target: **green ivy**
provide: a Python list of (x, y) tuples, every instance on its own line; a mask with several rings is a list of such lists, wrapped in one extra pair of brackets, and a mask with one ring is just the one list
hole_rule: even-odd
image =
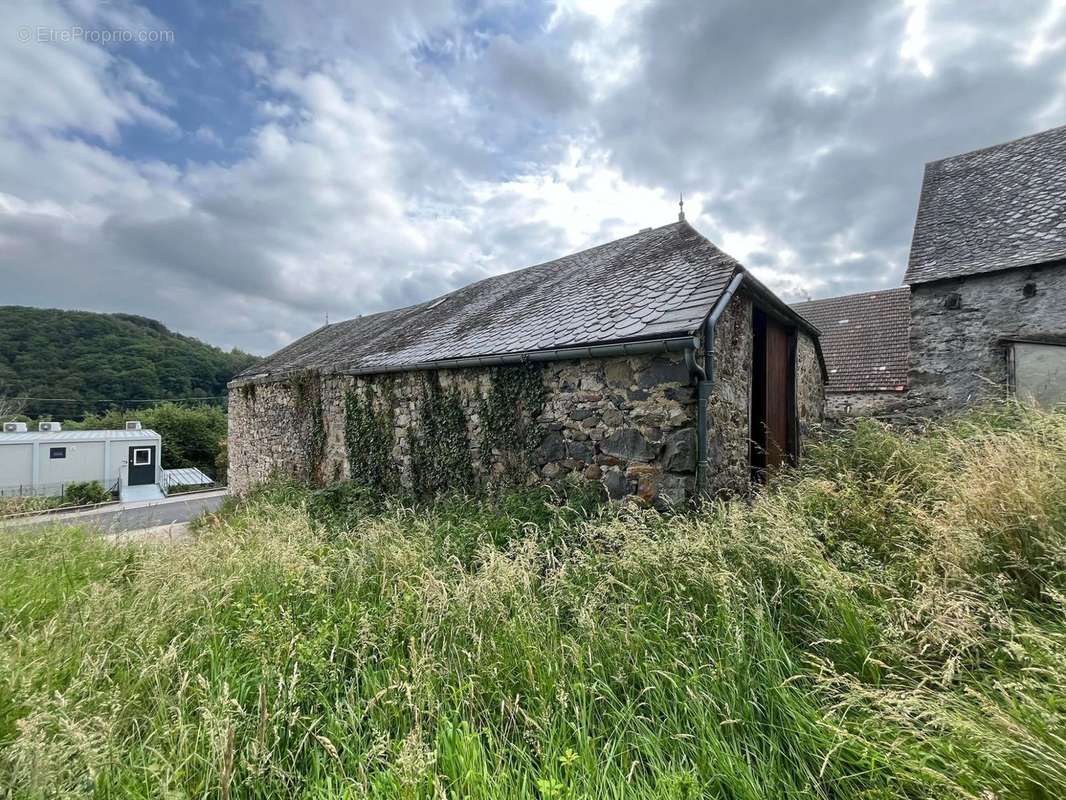
[(470, 453), (470, 444), (466, 419), (460, 394), (457, 389), (444, 390), (440, 385), (437, 372), (424, 375), (422, 398), (419, 411), (419, 424), (417, 434), (412, 431), (412, 483), (416, 496), (427, 498), (459, 493), (472, 493), (476, 485)]
[[(394, 402), (391, 379), (369, 384), (361, 395), (353, 391), (348, 391), (345, 398), (345, 441), (351, 481), (362, 486), (386, 492), (395, 491), (398, 487), (398, 473), (392, 457), (394, 420)], [(384, 395), (380, 411), (375, 411), (373, 397), (379, 387)]]
[(292, 376), (289, 381), (298, 418), (304, 424), (297, 425), (294, 434), (299, 437), (304, 454), (305, 473), (304, 478), (310, 483), (318, 480), (325, 449), (325, 428), (322, 411), (321, 380), (315, 371), (308, 370)]
[[(471, 443), (463, 398), (457, 388), (443, 389), (436, 371), (422, 374), (421, 396), (415, 419), (408, 432), (411, 455), (411, 490), (416, 497), (426, 499), (451, 494), (471, 494), (478, 488), (478, 479), (471, 458)], [(538, 365), (528, 364), (492, 370), (487, 395), (478, 399), (481, 425), (480, 446), (482, 463), (487, 472), (496, 458), (505, 465), (496, 488), (520, 483), (530, 469), (531, 457), (543, 438), (543, 426), (537, 422), (547, 402), (542, 370)], [(351, 482), (385, 494), (401, 491), (400, 469), (393, 457), (396, 398), (392, 376), (381, 376), (345, 393), (345, 444)], [(299, 431), (307, 456), (309, 478), (318, 479), (325, 444), (320, 381), (314, 373), (303, 373), (290, 379), (296, 407), (307, 422)]]
[(481, 434), (480, 447), (482, 463), (488, 470), (495, 450), (504, 465), (503, 483), (518, 483), (529, 469), (532, 453), (540, 445), (543, 438), (543, 426), (537, 422), (543, 411), (547, 395), (541, 366), (532, 362), (515, 366), (495, 368), (491, 373), (489, 394), (480, 403)]

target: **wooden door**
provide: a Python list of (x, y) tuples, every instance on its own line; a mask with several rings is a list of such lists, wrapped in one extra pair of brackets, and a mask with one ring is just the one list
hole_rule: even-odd
[(753, 480), (760, 481), (766, 479), (768, 473), (778, 468), (789, 459), (793, 443), (795, 405), (792, 398), (794, 353), (792, 335), (790, 331), (757, 307), (753, 313), (753, 321), (750, 428), (751, 432), (750, 461)]
[(788, 330), (769, 317), (766, 321), (765, 349), (765, 464), (768, 469), (773, 469), (785, 462), (789, 449), (790, 410), (789, 393), (791, 388), (790, 373), (790, 336)]

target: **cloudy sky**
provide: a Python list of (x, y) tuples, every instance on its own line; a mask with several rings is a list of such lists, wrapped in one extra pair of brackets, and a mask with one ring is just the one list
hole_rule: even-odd
[(216, 344), (265, 354), (322, 323), (425, 300), (481, 277), (537, 262), (675, 219), (677, 194), (684, 190), (689, 221), (791, 301), (897, 285), (903, 273), (924, 162), (1066, 123), (1066, 0), (789, 0), (647, 0), (643, 2), (486, 0), (292, 1), (4, 0), (0, 36), (0, 303), (139, 313)]

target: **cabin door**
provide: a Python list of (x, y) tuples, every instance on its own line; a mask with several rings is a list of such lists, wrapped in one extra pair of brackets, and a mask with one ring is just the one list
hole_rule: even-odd
[(153, 484), (156, 482), (156, 448), (152, 446), (135, 446), (129, 448), (128, 469), (128, 486)]
[(751, 413), (751, 464), (754, 478), (760, 480), (790, 459), (794, 445), (793, 437), (795, 408), (794, 397), (794, 337), (791, 331), (756, 308), (753, 314), (752, 402)]

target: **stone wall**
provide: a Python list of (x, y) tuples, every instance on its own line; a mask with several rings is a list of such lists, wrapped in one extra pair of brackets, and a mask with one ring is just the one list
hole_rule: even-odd
[(716, 329), (715, 364), (715, 386), (708, 404), (708, 491), (713, 494), (747, 492), (750, 481), (750, 412), (752, 339), (752, 304), (746, 295), (741, 293), (736, 296), (719, 318)]
[[(681, 354), (551, 362), (535, 366), (465, 369), (364, 376), (314, 375), (315, 393), (296, 386), (293, 379), (231, 387), (229, 398), (229, 480), (238, 495), (277, 472), (327, 482), (351, 477), (351, 460), (346, 439), (346, 397), (353, 396), (387, 426), (388, 470), (395, 475), (396, 489), (419, 491), (418, 460), (430, 394), (452, 398), (461, 420), (462, 447), (467, 454), (455, 484), (488, 487), (507, 481), (519, 484), (551, 482), (570, 476), (600, 483), (612, 499), (633, 495), (658, 505), (682, 501), (694, 495), (697, 451), (695, 386)], [(714, 493), (747, 493), (750, 480), (749, 450), (752, 330), (752, 306), (749, 298), (739, 294), (721, 316), (717, 330), (715, 386), (708, 408), (708, 488)], [(518, 453), (483, 447), (490, 425), (485, 405), (505, 370), (536, 369), (544, 388), (543, 407), (535, 423), (537, 445), (528, 452)], [(813, 341), (801, 334), (797, 350), (797, 406), (802, 434), (822, 419), (823, 385)], [(321, 412), (318, 423), (307, 403), (308, 395), (316, 396)]]
[(913, 413), (930, 414), (957, 409), (988, 398), (1004, 396), (1008, 380), (1008, 364), (1002, 338), (1066, 334), (1066, 264), (1061, 263), (1044, 267), (1023, 268), (911, 286), (911, 364), (908, 406)]
[(881, 418), (898, 416), (906, 411), (907, 403), (907, 396), (905, 392), (897, 391), (888, 391), (884, 392), (855, 392), (845, 393), (835, 392), (826, 394), (825, 416), (830, 419), (839, 420), (858, 417), (868, 417)]
[[(696, 395), (681, 355), (665, 355), (546, 363), (539, 367), (547, 392), (538, 424), (540, 445), (525, 457), (517, 483), (549, 482), (571, 475), (601, 482), (612, 498), (633, 494), (661, 503), (680, 501), (693, 494), (696, 453)], [(230, 486), (238, 495), (277, 472), (303, 477), (310, 475), (323, 482), (349, 478), (349, 462), (345, 439), (345, 397), (350, 392), (373, 399), (374, 408), (392, 417), (392, 461), (402, 488), (414, 490), (414, 465), (423, 405), (434, 380), (441, 391), (458, 399), (465, 420), (471, 470), (478, 485), (488, 485), (513, 469), (514, 455), (495, 451), (482, 454), (484, 399), (489, 395), (496, 370), (523, 369), (527, 367), (505, 367), (490, 369), (460, 369), (358, 377), (334, 375), (319, 378), (325, 445), (317, 456), (307, 444), (305, 413), (297, 407), (296, 393), (286, 380), (230, 389)]]
[(824, 420), (826, 397), (824, 379), (814, 340), (801, 331), (797, 337), (796, 360), (796, 406), (801, 449), (814, 427), (820, 425)]

